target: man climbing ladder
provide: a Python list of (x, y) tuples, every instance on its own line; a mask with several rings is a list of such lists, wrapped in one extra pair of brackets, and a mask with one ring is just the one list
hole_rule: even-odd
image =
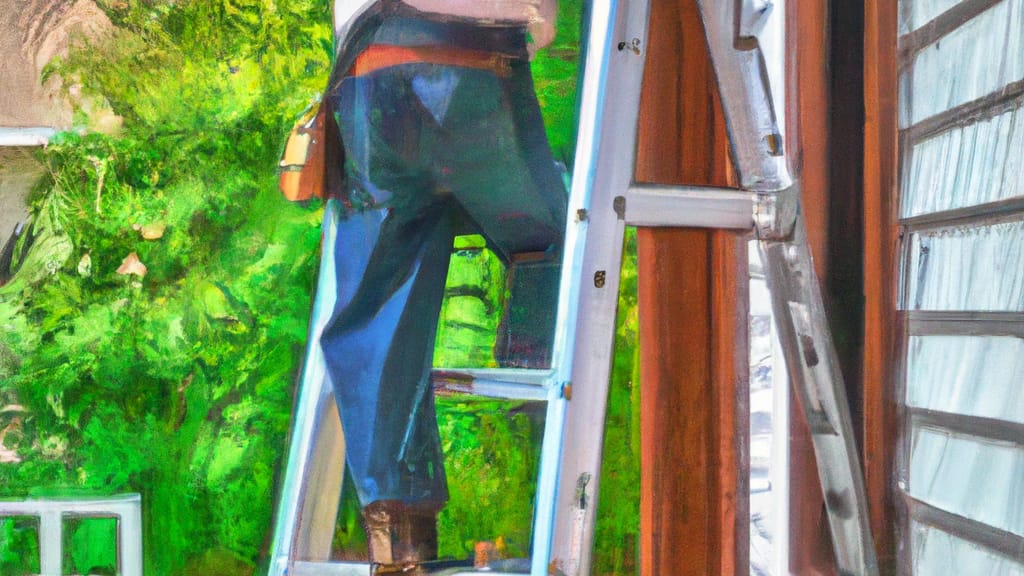
[(554, 0), (480, 2), (433, 0), (385, 0), (377, 2), (339, 0), (335, 4), (336, 64), (324, 101), (339, 130), (344, 163), (334, 179), (330, 167), (343, 159), (328, 156), (328, 192), (344, 204), (333, 249), (338, 298), (320, 341), (339, 407), (346, 443), (346, 459), (361, 503), (373, 562), (385, 564), (415, 563), (436, 557), (436, 517), (448, 498), (430, 380), (435, 333), (454, 234), (467, 228), (483, 233), (491, 247), (509, 263), (524, 253), (551, 260), (559, 256), (563, 239), (567, 195), (549, 149), (529, 71), (529, 50), (553, 38)]

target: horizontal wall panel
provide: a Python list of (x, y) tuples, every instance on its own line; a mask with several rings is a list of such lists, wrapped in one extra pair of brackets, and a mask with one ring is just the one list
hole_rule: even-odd
[(943, 510), (1019, 535), (1024, 535), (1024, 450), (1018, 445), (983, 441), (973, 437), (960, 437), (948, 432), (927, 428), (913, 428), (909, 480), (909, 494), (913, 497)]
[(1010, 312), (931, 311), (912, 311), (906, 314), (908, 334), (916, 336), (930, 336), (934, 335), (951, 336), (1004, 336), (1024, 338), (1024, 318), (1020, 313)]
[(1024, 339), (1012, 337), (947, 336), (911, 336), (907, 350), (907, 362), (906, 405), (917, 408), (1024, 423)]
[(900, 11), (899, 34), (903, 35), (912, 32), (961, 3), (960, 0), (916, 0), (912, 1), (902, 0), (900, 4)]
[(972, 437), (1001, 444), (1005, 444), (1015, 448), (1024, 449), (1024, 424), (1006, 420), (981, 417), (963, 414), (935, 411), (922, 408), (911, 408), (906, 412), (909, 416), (912, 427), (933, 429), (951, 433), (959, 436)]
[(994, 575), (1007, 576), (1024, 576), (1024, 564), (930, 526), (912, 521), (911, 526), (911, 543), (915, 574), (926, 575), (988, 576)]
[(918, 52), (901, 78), (901, 128), (905, 128), (949, 109), (999, 91), (1005, 86), (1024, 77), (1024, 0), (1004, 0)]
[(905, 173), (902, 191), (901, 217), (906, 218), (938, 212), (953, 210), (1024, 196), (1024, 122), (1024, 109), (1019, 104), (1016, 108), (985, 120), (948, 130), (920, 142), (907, 144), (908, 168)]
[(907, 307), (911, 310), (1024, 312), (1024, 222), (1012, 221), (965, 228), (953, 228), (915, 232), (910, 235), (909, 263), (905, 273)]

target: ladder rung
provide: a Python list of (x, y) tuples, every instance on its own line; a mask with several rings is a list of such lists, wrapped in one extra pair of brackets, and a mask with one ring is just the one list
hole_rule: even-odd
[(429, 572), (433, 576), (523, 576), (529, 573), (521, 572), (498, 572), (490, 570), (460, 569), (454, 568), (436, 572)]
[(634, 184), (629, 187), (625, 205), (625, 219), (627, 224), (637, 226), (658, 226), (751, 229), (754, 224), (756, 197), (753, 193), (736, 189), (687, 186), (666, 186), (646, 184)]
[[(367, 563), (337, 562), (300, 562), (294, 563), (288, 572), (288, 576), (373, 576), (372, 565)], [(455, 567), (428, 571), (433, 576), (523, 576), (518, 572), (500, 572), (489, 570), (479, 570), (472, 568), (461, 568)]]
[(372, 572), (372, 566), (367, 563), (329, 562), (303, 562), (295, 562), (287, 572), (287, 576), (371, 576)]
[(432, 371), (431, 378), (435, 390), (469, 394), (486, 397), (527, 400), (547, 400), (553, 374), (552, 370), (512, 369), (494, 368), (490, 369), (436, 369)]

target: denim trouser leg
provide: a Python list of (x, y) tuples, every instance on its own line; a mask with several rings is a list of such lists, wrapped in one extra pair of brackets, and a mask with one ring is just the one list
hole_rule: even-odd
[(435, 336), (455, 226), (469, 224), (482, 232), (497, 251), (507, 257), (520, 252), (560, 251), (565, 208), (565, 191), (548, 149), (526, 62), (505, 79), (483, 70), (424, 64), (395, 66), (343, 81), (331, 100), (345, 147), (348, 208), (340, 223), (334, 252), (339, 293), (334, 314), (321, 339), (345, 430), (347, 458), (362, 505), (381, 500), (444, 502), (448, 498), (429, 376)]
[[(372, 210), (352, 215), (339, 224), (335, 253), (338, 296), (335, 315), (321, 339), (345, 430), (347, 459), (362, 505), (379, 500), (446, 501), (447, 494), (429, 377), (439, 304), (442, 297), (452, 237), (448, 217), (440, 210), (432, 223), (419, 223), (427, 229), (413, 242), (401, 246), (387, 236), (390, 227), (382, 211)], [(395, 258), (408, 259), (409, 265), (402, 273), (394, 273), (383, 283), (373, 282), (395, 271), (389, 266)]]

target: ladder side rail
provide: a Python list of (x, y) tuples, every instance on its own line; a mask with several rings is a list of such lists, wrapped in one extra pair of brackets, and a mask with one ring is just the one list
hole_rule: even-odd
[[(744, 20), (751, 17), (747, 9), (753, 0), (697, 0), (704, 24), (709, 50), (719, 89), (736, 170), (739, 174), (741, 188), (753, 191), (775, 192), (789, 188), (792, 182), (783, 151), (782, 138), (775, 112), (767, 67), (756, 37), (752, 33), (752, 23), (741, 24), (741, 15)], [(756, 16), (767, 18), (770, 7), (764, 13)]]
[[(759, 192), (755, 222), (777, 325), (790, 378), (810, 427), (840, 574), (874, 575), (879, 573), (869, 528), (863, 476), (856, 447), (845, 390), (800, 212), (799, 186), (790, 179), (774, 109), (765, 60), (751, 26), (751, 0), (698, 0), (726, 117), (730, 141), (743, 189)], [(766, 10), (752, 17), (766, 18)]]
[[(319, 337), (330, 317), (336, 296), (336, 281), (333, 258), (326, 254), (321, 260), (311, 318), (310, 331), (302, 372), (297, 388), (298, 397), (292, 421), (292, 432), (275, 520), (269, 576), (282, 576), (287, 573), (297, 545), (296, 537), (302, 532), (299, 525), (303, 520), (301, 512), (307, 495), (306, 488), (312, 469), (312, 458), (324, 403), (334, 401), (322, 351), (319, 345)], [(337, 201), (332, 199), (325, 204), (324, 211), (321, 250), (328, 251), (335, 243), (338, 210)]]
[(565, 420), (568, 401), (564, 394), (566, 388), (562, 386), (552, 386), (548, 392), (545, 416), (545, 426), (542, 441), (542, 449), (537, 482), (530, 563), (530, 575), (535, 576), (544, 576), (548, 574), (555, 526), (558, 482), (560, 477), (560, 461), (563, 451)]
[(836, 560), (840, 574), (877, 575), (879, 570), (870, 531), (865, 485), (854, 435), (845, 386), (823, 304), (819, 283), (813, 265), (802, 217), (798, 217), (792, 240), (762, 240), (758, 243), (761, 251), (783, 354), (792, 383), (809, 426), (822, 489), (826, 504)]
[[(551, 564), (567, 576), (590, 573), (591, 568), (608, 388), (611, 372), (627, 194), (634, 172), (635, 142), (645, 50), (648, 2), (644, 0), (594, 2), (583, 90), (584, 98), (573, 186), (583, 186), (587, 197), (570, 204), (571, 226), (578, 228), (585, 246), (581, 260), (572, 269), (576, 315), (571, 326), (576, 332), (561, 355), (572, 363), (564, 366), (564, 381), (572, 384), (563, 440)], [(584, 222), (578, 216), (578, 209), (586, 209)]]
[(574, 366), (568, 358), (576, 343), (579, 312), (579, 297), (584, 269), (584, 252), (588, 238), (590, 200), (597, 166), (597, 153), (602, 131), (598, 121), (604, 106), (608, 61), (611, 44), (611, 20), (617, 0), (595, 0), (590, 6), (584, 66), (579, 90), (581, 94), (579, 122), (571, 187), (567, 212), (565, 247), (561, 272), (552, 363), (553, 378), (546, 416), (542, 455), (538, 480), (531, 554), (531, 575), (547, 576), (558, 534), (557, 522), (561, 521), (558, 508), (562, 500), (559, 493), (565, 432), (566, 403), (565, 390), (570, 389)]
[(316, 407), (314, 431), (300, 502), (294, 523), (295, 531), (292, 541), (291, 560), (326, 561), (330, 559), (334, 532), (340, 503), (345, 463), (345, 441), (335, 396), (329, 386), (325, 386), (320, 395), (320, 401)]

